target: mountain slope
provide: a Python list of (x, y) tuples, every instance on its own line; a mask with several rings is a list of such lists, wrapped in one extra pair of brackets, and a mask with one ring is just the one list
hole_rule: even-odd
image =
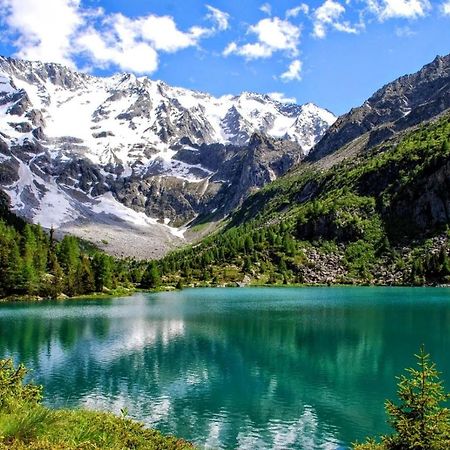
[[(287, 209), (299, 203), (305, 203), (320, 195), (323, 188), (319, 182), (323, 173), (333, 173), (334, 166), (341, 167), (344, 172), (348, 164), (358, 164), (374, 151), (383, 153), (387, 149), (398, 144), (408, 132), (413, 132), (430, 122), (447, 117), (450, 110), (450, 103), (447, 103), (450, 95), (450, 56), (438, 57), (431, 63), (425, 66), (417, 73), (403, 77), (387, 85), (378, 91), (359, 108), (354, 109), (340, 117), (329, 129), (321, 140), (304, 160), (286, 175), (251, 197), (233, 217), (232, 224), (240, 224), (265, 211), (273, 213), (280, 207), (271, 203), (271, 199), (277, 202), (289, 191), (290, 199)], [(373, 169), (366, 188), (374, 190), (395, 181), (395, 177), (408, 175), (410, 168), (397, 161), (396, 168), (385, 172), (380, 169)], [(409, 105), (416, 105), (408, 115), (400, 109), (405, 103), (405, 92), (408, 93)], [(390, 130), (380, 143), (375, 145), (376, 138), (381, 139), (385, 130)], [(298, 184), (298, 180), (309, 180), (304, 186)], [(404, 122), (410, 116), (414, 118), (413, 122)], [(401, 121), (390, 120), (401, 115)], [(343, 142), (342, 146), (334, 149), (338, 142)], [(421, 160), (420, 154), (414, 154), (417, 159)], [(445, 177), (439, 181), (445, 183)], [(442, 140), (446, 140), (445, 132)], [(375, 115), (379, 121), (374, 120)], [(392, 107), (387, 107), (388, 102)]]
[(436, 116), (450, 107), (450, 55), (439, 57), (414, 74), (403, 76), (381, 88), (359, 107), (353, 109), (339, 118), (331, 127), (310, 153), (308, 157), (309, 161), (316, 161), (340, 149), (353, 143), (359, 148), (369, 149), (401, 131), (428, 120)]
[[(239, 282), (274, 283), (286, 282), (329, 283), (362, 283), (401, 284), (448, 283), (450, 279), (449, 235), (450, 215), (450, 118), (448, 71), (449, 57), (439, 58), (419, 72), (385, 87), (377, 93), (358, 110), (354, 110), (340, 118), (329, 130), (307, 158), (289, 172), (250, 196), (231, 217), (225, 229), (207, 238), (198, 245), (170, 255), (161, 261), (160, 266), (167, 283), (216, 283)], [(406, 91), (411, 112), (395, 109), (404, 103)], [(367, 105), (371, 105), (380, 121), (375, 123)], [(378, 145), (374, 143), (384, 135), (380, 130), (390, 130)], [(391, 110), (380, 105), (392, 104)], [(344, 145), (334, 150), (339, 141)]]
[(165, 257), (159, 264), (167, 284), (219, 284), (233, 282), (276, 283), (360, 283), (403, 284), (446, 283), (450, 281), (450, 246), (448, 228), (450, 221), (450, 112), (437, 120), (401, 135), (356, 158), (339, 163), (326, 171), (310, 165), (300, 172), (282, 177), (250, 197), (236, 213), (226, 229), (210, 236), (194, 247), (178, 251)]
[(13, 209), (22, 216), (46, 227), (52, 226), (78, 234), (88, 239), (99, 234), (99, 224), (106, 235), (95, 242), (112, 241), (120, 244), (116, 254), (128, 254), (127, 236), (137, 243), (145, 236), (141, 257), (158, 255), (184, 241), (185, 225), (194, 219), (213, 215), (220, 219), (236, 207), (254, 190), (281, 175), (298, 162), (320, 138), (335, 118), (331, 113), (311, 104), (301, 106), (282, 104), (265, 95), (246, 93), (236, 96), (213, 97), (207, 94), (169, 86), (162, 82), (122, 73), (109, 78), (97, 78), (87, 74), (74, 72), (60, 65), (0, 58), (0, 186), (10, 196)]

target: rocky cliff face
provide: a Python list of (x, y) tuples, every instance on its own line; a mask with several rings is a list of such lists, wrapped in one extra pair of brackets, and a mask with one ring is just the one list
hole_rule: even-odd
[(335, 118), (332, 114), (312, 104), (288, 105), (272, 100), (269, 96), (251, 93), (216, 98), (204, 93), (171, 87), (162, 82), (123, 73), (109, 78), (99, 78), (72, 71), (60, 65), (0, 58), (0, 187), (8, 194), (15, 212), (44, 226), (69, 227), (72, 232), (80, 225), (85, 227), (90, 223), (100, 223), (103, 227), (143, 229), (150, 227), (157, 240), (175, 246), (183, 235), (186, 225), (197, 217), (208, 216), (220, 218), (226, 215), (254, 190), (281, 175), (301, 159), (320, 138)]
[(364, 142), (364, 148), (371, 148), (392, 136), (396, 133), (433, 118), (450, 107), (450, 55), (439, 57), (416, 73), (403, 76), (381, 88), (361, 106), (353, 109), (339, 118), (328, 130), (320, 141), (309, 154), (308, 160), (316, 161), (340, 149), (363, 135), (368, 134)]
[(191, 221), (198, 216), (215, 215), (219, 218), (239, 205), (252, 191), (261, 187), (285, 173), (295, 164), (301, 161), (302, 154), (296, 143), (270, 139), (263, 135), (254, 134), (247, 145), (242, 147), (234, 145), (214, 144), (191, 145), (187, 146), (181, 145), (174, 157), (179, 163), (180, 167), (184, 164), (196, 168), (196, 174), (202, 178), (198, 180), (188, 180), (169, 175), (164, 177), (156, 176), (130, 177), (115, 184), (114, 189), (119, 200), (124, 204), (151, 217), (170, 221), (178, 225)]
[(448, 158), (439, 158), (430, 166), (426, 172), (401, 188), (394, 195), (391, 203), (385, 213), (391, 222), (391, 227), (402, 232), (402, 233), (412, 235), (429, 233), (444, 227), (450, 223), (450, 162)]

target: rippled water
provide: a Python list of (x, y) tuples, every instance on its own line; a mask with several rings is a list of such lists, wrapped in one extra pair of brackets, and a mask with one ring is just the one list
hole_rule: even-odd
[(10, 356), (32, 368), (34, 380), (45, 386), (45, 403), (57, 407), (78, 406), (116, 411), (126, 407), (131, 416), (163, 431), (189, 439), (206, 448), (277, 449), (336, 449), (364, 436), (388, 431), (383, 410), (384, 398), (395, 396), (395, 376), (414, 363), (413, 354), (423, 342), (441, 370), (445, 372), (446, 387), (450, 389), (450, 290), (441, 288), (219, 288), (215, 289), (194, 289), (105, 300), (90, 300), (35, 304), (0, 304), (0, 357)]

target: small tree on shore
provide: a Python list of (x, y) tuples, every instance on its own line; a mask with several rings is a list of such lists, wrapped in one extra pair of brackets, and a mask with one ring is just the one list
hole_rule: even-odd
[(416, 355), (418, 368), (410, 368), (406, 369), (407, 374), (399, 377), (398, 390), (399, 404), (394, 404), (391, 400), (386, 401), (385, 409), (389, 417), (388, 421), (396, 433), (381, 438), (381, 443), (376, 443), (375, 439), (370, 439), (365, 444), (354, 444), (354, 450), (446, 450), (450, 449), (450, 410), (442, 405), (450, 399), (450, 394), (446, 393), (439, 378), (439, 374), (434, 363), (430, 361), (430, 356), (422, 347), (418, 355)]
[(161, 280), (160, 274), (157, 263), (155, 261), (151, 261), (148, 265), (143, 275), (142, 279), (141, 284), (143, 288), (156, 288), (160, 286)]

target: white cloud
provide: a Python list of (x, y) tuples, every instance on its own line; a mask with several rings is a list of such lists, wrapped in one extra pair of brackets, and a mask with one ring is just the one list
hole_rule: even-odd
[(272, 56), (273, 50), (268, 46), (258, 42), (251, 44), (246, 44), (241, 47), (237, 49), (236, 53), (247, 58), (247, 59), (251, 59), (268, 58)]
[(287, 10), (286, 12), (286, 16), (287, 18), (292, 17), (296, 17), (301, 13), (305, 14), (306, 16), (309, 12), (309, 7), (307, 4), (303, 3), (298, 6)]
[(192, 45), (198, 45), (198, 41), (203, 38), (209, 37), (215, 33), (215, 29), (211, 28), (207, 28), (198, 26), (193, 26), (189, 29), (189, 33), (196, 43)]
[(122, 40), (116, 40), (113, 34), (101, 34), (96, 30), (91, 28), (78, 37), (76, 43), (78, 48), (89, 56), (90, 60), (97, 67), (106, 67), (111, 64), (115, 64), (123, 70), (139, 73), (153, 73), (158, 67), (158, 55), (155, 49), (151, 45), (142, 42), (128, 41), (127, 37), (122, 33)]
[(403, 38), (404, 37), (410, 37), (415, 35), (416, 34), (409, 26), (405, 26), (403, 27), (396, 27), (395, 32), (396, 36), (399, 37)]
[(442, 12), (444, 15), (449, 15), (450, 17), (450, 0), (447, 0), (447, 1), (441, 4), (441, 8)]
[(275, 51), (276, 50), (285, 50), (294, 54), (298, 53), (297, 47), (299, 43), (300, 35), (300, 28), (294, 25), (287, 20), (283, 20), (277, 17), (272, 18), (267, 18), (260, 21), (255, 25), (250, 27), (249, 31), (257, 35), (258, 41)]
[(229, 55), (237, 52), (238, 51), (238, 47), (236, 43), (237, 42), (232, 42), (227, 45), (227, 47), (223, 50), (222, 55), (225, 56), (229, 56)]
[(83, 23), (83, 16), (80, 10), (80, 0), (47, 0), (43, 1), (27, 0), (0, 0), (0, 15), (3, 19), (10, 32), (17, 36), (13, 44), (18, 48), (17, 56), (21, 58), (49, 62), (59, 62), (73, 67), (74, 65), (70, 57), (71, 50), (71, 37)]
[(123, 70), (139, 73), (151, 73), (158, 69), (158, 51), (172, 53), (193, 46), (197, 45), (200, 39), (211, 32), (211, 30), (199, 27), (193, 27), (187, 32), (180, 31), (172, 17), (151, 15), (131, 19), (119, 13), (105, 17), (100, 31), (93, 27), (80, 33), (75, 40), (75, 44), (78, 50), (89, 56), (90, 60), (96, 65), (106, 67), (111, 64), (117, 65)]
[(231, 54), (236, 54), (244, 57), (247, 59), (267, 58), (272, 56), (274, 52), (281, 51), (286, 53), (291, 57), (295, 57), (298, 53), (298, 48), (301, 32), (300, 28), (285, 20), (276, 17), (272, 18), (266, 18), (261, 20), (256, 24), (249, 27), (247, 32), (256, 36), (257, 42), (247, 44), (240, 46), (235, 42), (230, 42), (223, 52), (223, 56), (227, 56)]
[(289, 103), (289, 104), (293, 103), (297, 103), (297, 99), (294, 97), (287, 97), (284, 93), (278, 92), (274, 92), (266, 94), (270, 97), (270, 98), (280, 103)]
[(301, 75), (302, 63), (300, 60), (296, 59), (297, 60), (292, 61), (289, 66), (286, 72), (282, 73), (280, 76), (281, 80), (286, 82), (289, 81), (297, 80), (301, 80)]
[(328, 28), (332, 28), (338, 31), (349, 33), (358, 33), (358, 27), (352, 25), (347, 21), (340, 21), (341, 17), (345, 12), (345, 7), (339, 2), (332, 0), (326, 0), (323, 4), (314, 11), (313, 17), (313, 36), (320, 38), (325, 38)]
[(223, 50), (223, 56), (227, 56), (231, 54), (236, 54), (244, 57), (249, 60), (253, 59), (266, 58), (271, 57), (273, 52), (271, 48), (258, 42), (251, 44), (246, 44), (239, 47), (236, 42), (232, 42)]
[(393, 18), (397, 18), (416, 19), (425, 16), (431, 8), (430, 0), (367, 0), (368, 9), (377, 16), (380, 21), (382, 21)]
[(133, 18), (120, 14), (106, 14), (103, 9), (81, 8), (81, 0), (0, 0), (0, 18), (6, 26), (9, 36), (13, 36), (13, 44), (17, 49), (16, 56), (27, 59), (61, 63), (76, 68), (76, 55), (83, 54), (88, 58), (86, 65), (93, 68), (116, 65), (122, 69), (140, 73), (151, 73), (158, 69), (158, 52), (174, 52), (190, 47), (197, 46), (201, 40), (228, 27), (228, 14), (207, 5), (208, 13), (207, 18), (214, 22), (214, 26), (209, 28), (194, 26), (185, 31), (179, 29), (173, 17), (165, 16), (149, 15)]
[(272, 12), (272, 8), (270, 4), (269, 3), (265, 3), (258, 9), (264, 13), (270, 16), (271, 16)]
[(160, 50), (168, 52), (174, 52), (188, 47), (197, 45), (198, 41), (203, 35), (208, 34), (209, 30), (198, 27), (193, 27), (187, 32), (183, 32), (179, 30), (173, 18), (169, 16), (160, 16), (151, 15), (137, 20), (125, 19), (128, 23), (128, 29), (135, 30), (135, 40), (141, 39), (151, 44), (156, 50)]
[(222, 31), (228, 29), (229, 27), (229, 18), (230, 18), (229, 14), (209, 5), (206, 5), (206, 7), (209, 11), (209, 13), (206, 17), (216, 23), (218, 29)]

